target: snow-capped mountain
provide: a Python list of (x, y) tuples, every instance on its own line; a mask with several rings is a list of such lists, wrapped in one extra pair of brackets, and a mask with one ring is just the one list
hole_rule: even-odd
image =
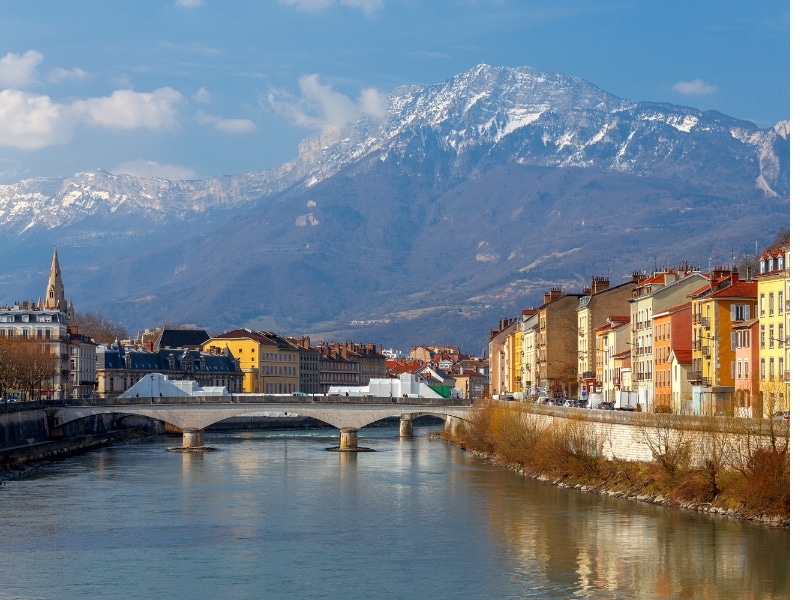
[(101, 312), (133, 329), (187, 321), (219, 329), (245, 325), (297, 334), (313, 333), (323, 322), (330, 337), (364, 337), (364, 332), (347, 323), (385, 323), (368, 335), (386, 344), (455, 343), (466, 330), (477, 347), (501, 311), (540, 304), (539, 291), (555, 286), (579, 289), (594, 275), (609, 275), (616, 283), (625, 273), (653, 268), (655, 260), (726, 263), (737, 253), (789, 224), (789, 122), (766, 129), (719, 113), (679, 106), (622, 100), (579, 78), (529, 69), (479, 66), (434, 86), (403, 86), (390, 94), (384, 119), (362, 119), (346, 129), (322, 131), (301, 143), (297, 157), (277, 169), (197, 181), (146, 179), (97, 171), (63, 179), (34, 179), (0, 187), (0, 303), (39, 296), (44, 283), (32, 275), (47, 269), (53, 244), (57, 244), (67, 287), (74, 285), (76, 310)]
[(443, 175), (458, 180), (474, 177), (495, 166), (508, 163), (553, 167), (576, 166), (658, 177), (698, 173), (708, 179), (708, 168), (737, 173), (736, 184), (761, 189), (765, 195), (788, 195), (788, 122), (783, 122), (770, 129), (760, 129), (749, 122), (685, 107), (622, 100), (577, 77), (542, 72), (528, 67), (502, 68), (481, 65), (442, 83), (426, 87), (406, 85), (389, 95), (386, 117), (381, 122), (365, 118), (345, 130), (325, 130), (302, 143), (297, 158), (275, 170), (193, 181), (173, 181), (110, 174), (104, 171), (81, 173), (67, 179), (31, 179), (0, 187), (0, 230), (7, 236), (77, 224), (89, 217), (108, 219), (135, 214), (146, 223), (192, 220), (209, 213), (234, 210), (291, 190), (307, 188), (365, 159), (442, 163)]

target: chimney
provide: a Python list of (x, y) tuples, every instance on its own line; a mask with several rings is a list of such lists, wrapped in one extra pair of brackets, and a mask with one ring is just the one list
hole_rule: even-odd
[(601, 291), (605, 290), (609, 288), (609, 277), (592, 277), (592, 294), (595, 294)]
[(558, 287), (553, 287), (549, 292), (545, 294), (544, 299), (545, 304), (557, 299), (563, 296), (563, 291)]

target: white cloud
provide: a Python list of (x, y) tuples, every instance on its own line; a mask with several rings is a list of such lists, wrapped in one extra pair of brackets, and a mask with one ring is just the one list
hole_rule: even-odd
[(43, 59), (43, 54), (30, 50), (21, 55), (11, 53), (7, 53), (4, 57), (0, 58), (0, 86), (15, 88), (20, 88), (29, 86), (36, 83), (38, 79), (36, 69)]
[[(283, 4), (294, 7), (305, 12), (319, 12), (328, 8), (337, 3), (336, 0), (279, 0)], [(348, 7), (362, 10), (365, 14), (369, 15), (383, 7), (383, 0), (339, 0), (339, 3)]]
[(0, 146), (14, 147), (24, 150), (34, 150), (68, 141), (73, 135), (73, 122), (62, 104), (53, 103), (49, 97), (41, 95), (33, 95), (22, 91), (9, 89), (0, 91)]
[(249, 133), (256, 130), (257, 126), (254, 122), (248, 119), (224, 119), (220, 117), (209, 115), (201, 111), (198, 113), (196, 118), (199, 123), (211, 125), (216, 129), (224, 133), (238, 134)]
[[(32, 94), (19, 90), (10, 89), (0, 90), (0, 145), (25, 150), (33, 150), (65, 143), (72, 139), (75, 128), (80, 123), (112, 129), (139, 129), (162, 130), (174, 128), (178, 122), (178, 106), (183, 100), (181, 94), (170, 88), (162, 88), (150, 93), (138, 93), (127, 90), (119, 90), (106, 97), (75, 101), (70, 104), (61, 104), (53, 101), (49, 96)], [(222, 125), (229, 131), (247, 127), (235, 122)]]
[(141, 159), (124, 163), (111, 170), (113, 174), (125, 174), (140, 177), (148, 177), (168, 179), (174, 181), (197, 179), (197, 175), (191, 168), (178, 165), (164, 164), (149, 160)]
[(681, 94), (688, 95), (703, 95), (712, 94), (717, 91), (717, 87), (707, 83), (699, 79), (694, 79), (696, 80), (675, 83), (672, 87), (673, 90)]
[(116, 90), (110, 96), (77, 101), (72, 104), (71, 109), (87, 124), (117, 129), (133, 129), (144, 128), (154, 130), (170, 129), (177, 125), (178, 113), (178, 106), (183, 100), (183, 96), (173, 88), (166, 87), (158, 89), (151, 93), (139, 93), (129, 90)]
[(204, 0), (176, 0), (175, 2), (176, 6), (184, 8), (192, 8), (202, 6), (205, 4)]
[(297, 125), (314, 129), (321, 129), (329, 127), (340, 128), (355, 121), (364, 116), (380, 119), (384, 116), (387, 104), (386, 95), (372, 88), (363, 89), (356, 103), (345, 95), (333, 90), (331, 86), (320, 83), (317, 74), (302, 76), (299, 82), (301, 98), (296, 98), (286, 92), (274, 90), (268, 94), (267, 101), (276, 112)]
[(67, 69), (61, 68), (59, 67), (50, 72), (47, 78), (48, 81), (52, 83), (60, 83), (63, 81), (83, 81), (89, 78), (89, 73), (84, 70), (79, 68)]
[(208, 103), (211, 99), (211, 95), (209, 91), (204, 87), (200, 87), (194, 94), (194, 99), (199, 103)]

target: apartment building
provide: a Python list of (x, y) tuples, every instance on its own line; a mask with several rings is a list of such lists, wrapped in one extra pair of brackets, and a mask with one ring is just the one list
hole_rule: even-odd
[[(489, 356), (490, 360), (489, 371), (489, 386), (491, 395), (502, 397), (510, 393), (513, 387), (511, 380), (513, 376), (513, 353), (509, 347), (508, 338), (514, 336), (518, 326), (518, 318), (500, 320), (497, 329), (490, 330), (489, 345)], [(510, 346), (513, 350), (513, 338)]]
[(581, 391), (589, 394), (602, 388), (597, 382), (598, 378), (598, 372), (602, 368), (596, 363), (595, 332), (596, 328), (606, 323), (608, 317), (627, 314), (628, 310), (628, 302), (632, 289), (640, 279), (639, 273), (634, 273), (631, 281), (609, 288), (609, 277), (592, 277), (591, 286), (585, 288), (576, 310), (578, 331), (577, 346), (577, 369)]
[(685, 302), (653, 316), (653, 328), (654, 332), (653, 351), (654, 410), (670, 411), (677, 413), (682, 412), (680, 397), (676, 398), (673, 394), (672, 383), (678, 373), (674, 372), (674, 360), (680, 361), (688, 352), (691, 356), (691, 302)]
[(732, 328), (736, 346), (735, 354), (734, 399), (734, 415), (740, 417), (763, 416), (763, 405), (759, 393), (760, 388), (758, 332), (759, 322), (757, 318), (735, 323)]
[(647, 278), (642, 280), (633, 288), (630, 300), (631, 338), (633, 388), (637, 391), (638, 401), (644, 411), (649, 412), (654, 409), (654, 389), (653, 368), (654, 364), (653, 345), (654, 340), (653, 315), (660, 313), (672, 307), (686, 302), (687, 295), (708, 281), (707, 277), (689, 265), (684, 265), (679, 268), (659, 271)]
[(765, 249), (760, 257), (759, 272), (755, 278), (757, 282), (757, 317), (759, 321), (759, 361), (760, 413), (767, 418), (776, 412), (789, 410), (790, 388), (790, 356), (789, 335), (790, 329), (789, 300), (790, 247), (788, 243), (778, 244)]
[[(595, 340), (595, 362), (596, 374), (594, 392), (602, 393), (603, 401), (610, 402), (615, 402), (616, 396), (615, 391), (633, 391), (631, 385), (631, 355), (629, 343), (630, 335), (630, 317), (626, 315), (607, 316), (606, 322), (596, 327), (594, 334)], [(586, 389), (587, 395), (591, 392)]]
[(539, 377), (538, 385), (545, 390), (548, 396), (578, 397), (577, 330), (576, 310), (581, 294), (565, 294), (560, 288), (554, 286), (544, 297), (544, 302), (539, 308), (539, 327), (536, 348)]
[(707, 415), (733, 415), (736, 365), (736, 341), (733, 326), (749, 320), (755, 312), (759, 285), (753, 280), (741, 280), (737, 272), (718, 267), (708, 274), (708, 281), (701, 287), (690, 294), (692, 305), (692, 369), (688, 378), (693, 387), (693, 413)]
[(519, 324), (519, 328), (521, 332), (520, 366), (521, 380), (521, 390), (525, 399), (534, 400), (538, 395), (539, 391), (537, 387), (539, 379), (538, 375), (536, 346), (539, 327), (539, 309), (523, 309)]

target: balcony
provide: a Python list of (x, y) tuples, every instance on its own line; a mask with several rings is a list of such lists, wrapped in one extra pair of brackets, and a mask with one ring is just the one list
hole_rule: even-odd
[(687, 379), (690, 383), (694, 384), (698, 384), (703, 382), (703, 378), (702, 371), (698, 371), (688, 371), (687, 375)]
[(701, 353), (704, 358), (710, 357), (711, 355), (710, 346), (702, 346), (701, 349)]
[(700, 324), (703, 328), (708, 329), (710, 328), (710, 321), (709, 317), (701, 317), (700, 320)]

